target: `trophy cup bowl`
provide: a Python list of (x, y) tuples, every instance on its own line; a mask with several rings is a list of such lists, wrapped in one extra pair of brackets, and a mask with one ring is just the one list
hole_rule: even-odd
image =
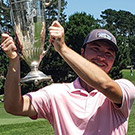
[(39, 0), (10, 0), (10, 6), (11, 4), (10, 11), (11, 21), (12, 21), (16, 36), (17, 40), (17, 44), (19, 47), (21, 51), (21, 56), (25, 61), (27, 63), (31, 70), (25, 77), (21, 79), (21, 82), (35, 81), (42, 80), (50, 80), (52, 76), (48, 76), (46, 75), (42, 72), (38, 70), (39, 65), (47, 50), (45, 51), (44, 52), (45, 36), (46, 31), (45, 18), (45, 13), (44, 15), (45, 9), (45, 1)]

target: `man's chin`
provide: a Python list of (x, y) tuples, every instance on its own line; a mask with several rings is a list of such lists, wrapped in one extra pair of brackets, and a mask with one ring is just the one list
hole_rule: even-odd
[(104, 67), (100, 67), (104, 72), (108, 74), (110, 70), (105, 69)]

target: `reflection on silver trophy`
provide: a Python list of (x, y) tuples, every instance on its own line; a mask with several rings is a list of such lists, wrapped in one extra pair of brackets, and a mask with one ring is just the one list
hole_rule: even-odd
[[(17, 43), (19, 44), (21, 51), (21, 55), (22, 57), (29, 66), (31, 70), (25, 77), (21, 79), (21, 82), (35, 81), (42, 80), (50, 80), (52, 76), (48, 76), (46, 75), (42, 72), (38, 70), (39, 65), (41, 61), (44, 56), (48, 51), (50, 47), (50, 44), (46, 50), (44, 50), (45, 38), (46, 29), (45, 16), (45, 8), (50, 5), (52, 0), (51, 0), (47, 2), (44, 0), (10, 0), (10, 14), (13, 25), (17, 39)], [(58, 4), (60, 4), (60, 3), (59, 1)], [(60, 5), (59, 5), (59, 9), (60, 7)]]

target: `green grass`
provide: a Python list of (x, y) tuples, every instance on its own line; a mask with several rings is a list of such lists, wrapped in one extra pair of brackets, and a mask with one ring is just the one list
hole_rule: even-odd
[(134, 102), (131, 112), (129, 119), (128, 127), (128, 131), (127, 135), (135, 135), (135, 102)]
[[(47, 120), (40, 119), (38, 120), (34, 120), (34, 121), (26, 117), (20, 117), (11, 115), (6, 113), (3, 106), (3, 103), (0, 103), (0, 135), (54, 135), (54, 134), (53, 130), (51, 126)], [(134, 102), (131, 113), (129, 120), (128, 128), (128, 132), (127, 135), (135, 135), (135, 102)], [(133, 82), (135, 85), (135, 69), (134, 72), (133, 71), (134, 76), (130, 76), (130, 74), (129, 70), (122, 70), (123, 76), (123, 78), (126, 78)], [(1, 97), (3, 97), (2, 95)]]
[(9, 114), (5, 112), (3, 105), (3, 103), (0, 103), (0, 135), (54, 135), (53, 129), (52, 128), (48, 121), (43, 119), (35, 120), (31, 120), (30, 118), (26, 117), (14, 116)]
[(130, 70), (126, 69), (124, 69), (123, 71), (122, 69), (123, 78), (125, 78), (131, 81), (135, 84), (135, 70), (133, 70), (133, 76), (130, 75)]
[(52, 128), (50, 126), (47, 121), (37, 121), (35, 122), (27, 122), (20, 124), (15, 124), (1, 125), (0, 128), (0, 135), (54, 135)]
[(20, 117), (8, 114), (9, 113), (6, 113), (3, 107), (3, 103), (0, 103), (0, 125), (4, 125), (8, 124), (17, 123), (29, 122), (33, 121), (32, 120), (26, 117)]
[[(127, 135), (135, 135), (135, 100), (131, 111), (131, 113), (129, 119), (128, 127), (128, 131)], [(126, 69), (124, 69), (123, 71), (122, 69), (123, 78), (125, 78), (129, 80), (133, 83), (135, 84), (135, 70), (133, 70), (133, 76), (130, 75), (130, 70)]]

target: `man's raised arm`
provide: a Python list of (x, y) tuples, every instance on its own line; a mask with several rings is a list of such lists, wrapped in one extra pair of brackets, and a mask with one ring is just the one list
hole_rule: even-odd
[(5, 110), (9, 113), (16, 115), (28, 116), (32, 116), (36, 115), (36, 112), (30, 102), (29, 98), (26, 96), (21, 97), (21, 88), (19, 84), (20, 84), (20, 62), (19, 57), (17, 52), (17, 48), (14, 43), (13, 39), (9, 35), (4, 33), (3, 35), (2, 33), (2, 40), (1, 47), (2, 49), (6, 54), (9, 58), (10, 60), (9, 67), (6, 79), (4, 93), (4, 104)]

